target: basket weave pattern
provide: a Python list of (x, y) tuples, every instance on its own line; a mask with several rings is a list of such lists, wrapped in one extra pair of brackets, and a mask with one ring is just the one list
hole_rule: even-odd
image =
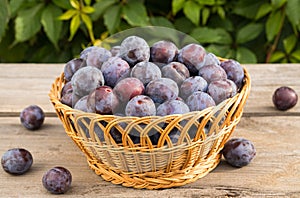
[[(62, 123), (67, 134), (76, 144), (86, 156), (89, 166), (94, 170), (97, 175), (101, 175), (104, 180), (109, 181), (115, 184), (121, 184), (128, 187), (154, 189), (167, 188), (184, 185), (193, 182), (207, 174), (217, 166), (222, 155), (219, 153), (239, 122), (243, 112), (243, 108), (250, 92), (250, 76), (245, 68), (245, 72), (244, 85), (237, 95), (224, 101), (217, 106), (208, 108), (202, 111), (196, 111), (180, 115), (171, 115), (163, 117), (156, 116), (139, 118), (135, 117), (122, 117), (110, 115), (102, 115), (91, 113), (87, 113), (73, 109), (65, 105), (60, 102), (60, 93), (64, 84), (64, 78), (63, 74), (57, 78), (53, 84), (49, 94), (50, 99)], [(111, 130), (116, 130), (122, 134), (122, 143), (117, 143), (111, 134)], [(156, 133), (160, 134), (157, 146), (151, 144), (151, 136)], [(173, 130), (181, 131), (177, 137), (176, 141), (170, 139), (169, 135)], [(131, 135), (133, 132), (139, 136), (140, 144), (134, 144)]]

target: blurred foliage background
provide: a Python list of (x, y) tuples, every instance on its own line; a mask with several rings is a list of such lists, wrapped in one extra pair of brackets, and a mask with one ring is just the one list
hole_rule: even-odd
[(173, 28), (188, 34), (195, 38), (209, 51), (221, 57), (236, 59), (242, 63), (291, 63), (300, 62), (300, 43), (299, 39), (300, 25), (300, 0), (294, 0), (0, 0), (0, 62), (60, 63), (68, 61), (79, 54), (81, 50), (88, 46), (97, 45), (104, 39), (115, 33), (129, 28), (153, 25)]

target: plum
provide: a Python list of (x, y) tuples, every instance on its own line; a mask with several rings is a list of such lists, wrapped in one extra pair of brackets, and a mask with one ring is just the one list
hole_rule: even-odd
[(145, 91), (146, 95), (150, 96), (151, 99), (156, 103), (162, 103), (165, 101), (177, 98), (179, 93), (179, 89), (177, 84), (174, 80), (167, 78), (159, 78), (161, 79), (154, 80), (148, 83), (148, 84)]
[(222, 153), (226, 161), (231, 165), (235, 167), (242, 167), (248, 165), (256, 155), (256, 150), (253, 144), (250, 140), (245, 139), (245, 138), (238, 137), (236, 138), (232, 138), (226, 142), (223, 149), (222, 148)]
[(116, 57), (120, 55), (120, 46), (119, 45), (117, 46), (113, 46), (110, 50), (111, 53), (113, 57)]
[(27, 150), (23, 148), (14, 148), (7, 150), (2, 156), (1, 160), (1, 164), (5, 172), (15, 175), (20, 175), (26, 173), (31, 167), (33, 163), (33, 158), (31, 153)]
[(221, 66), (217, 65), (205, 65), (199, 69), (198, 75), (202, 77), (206, 80), (208, 84), (211, 82), (218, 80), (227, 79), (227, 75), (225, 71)]
[(160, 68), (155, 64), (151, 62), (139, 62), (133, 67), (129, 76), (137, 78), (143, 82), (144, 86), (146, 86), (150, 81), (158, 79), (162, 76)]
[(67, 82), (71, 81), (71, 79), (75, 72), (81, 68), (85, 66), (86, 66), (86, 61), (84, 59), (80, 58), (75, 58), (67, 62), (65, 66), (64, 67), (64, 80)]
[(218, 104), (225, 100), (234, 96), (237, 94), (237, 88), (234, 82), (228, 79), (224, 79), (226, 80), (220, 80), (211, 82), (208, 87), (207, 92), (214, 100), (216, 104)]
[(208, 85), (207, 81), (203, 78), (199, 76), (192, 76), (183, 81), (183, 82), (180, 87), (180, 96), (184, 99), (185, 99), (193, 93), (197, 91), (201, 91), (206, 92), (207, 90)]
[(175, 60), (176, 57), (178, 53), (178, 49), (176, 45), (172, 42), (164, 40), (160, 40), (162, 41), (158, 41), (153, 44), (150, 49), (150, 59), (152, 62), (159, 63), (163, 63), (167, 64)]
[(107, 61), (112, 55), (110, 51), (102, 47), (93, 46), (88, 48), (87, 48), (81, 52), (80, 57), (81, 58), (85, 60), (87, 65), (89, 66), (93, 66), (99, 69), (101, 69), (103, 63)]
[(161, 104), (157, 107), (157, 114), (158, 116), (162, 116), (174, 114), (182, 114), (190, 112), (189, 108), (183, 101), (177, 100), (169, 100)]
[(42, 108), (37, 105), (30, 105), (23, 109), (20, 114), (20, 120), (22, 125), (27, 129), (31, 130), (35, 130), (39, 129), (43, 125), (45, 117), (44, 110), (43, 112)]
[(131, 77), (127, 77), (129, 78), (125, 78), (119, 81), (113, 89), (114, 94), (116, 95), (121, 103), (126, 103), (135, 96), (144, 94), (145, 88), (142, 82), (137, 78)]
[(105, 83), (107, 85), (113, 88), (120, 79), (125, 77), (129, 76), (130, 71), (130, 67), (127, 62), (122, 59), (118, 57), (111, 57), (113, 58), (109, 58), (106, 62), (104, 62), (101, 68), (101, 71), (104, 77)]
[(162, 77), (167, 78), (169, 78), (173, 80), (177, 83), (178, 86), (181, 86), (182, 82), (187, 78), (191, 76), (190, 75), (189, 71), (185, 65), (181, 63), (177, 62), (172, 62), (167, 65), (163, 66), (161, 70), (162, 74)]
[(71, 172), (67, 169), (66, 168), (57, 166), (50, 169), (45, 173), (44, 174), (42, 178), (42, 183), (46, 190), (47, 189), (50, 193), (55, 194), (63, 194), (67, 192), (70, 189), (72, 181), (72, 177)]
[(177, 60), (185, 65), (186, 65), (190, 72), (190, 75), (197, 75), (198, 71), (204, 64), (205, 56), (206, 56), (206, 52), (203, 46), (199, 44), (192, 43), (185, 46), (179, 51), (179, 52)]
[(296, 105), (298, 100), (298, 96), (294, 89), (291, 88), (286, 86), (282, 86), (278, 88), (277, 88), (273, 94), (272, 99), (274, 106), (279, 110), (285, 111), (286, 110), (290, 109)]
[(209, 107), (217, 105), (215, 103), (215, 102), (212, 97), (208, 94), (204, 92), (200, 91), (197, 91), (192, 94), (186, 99), (186, 103), (190, 109), (190, 111), (200, 111)]
[(98, 87), (104, 85), (104, 79), (103, 75), (101, 71), (95, 67), (91, 66), (87, 66), (78, 70), (73, 76), (71, 80), (73, 89), (72, 98), (72, 106), (74, 106), (77, 101), (82, 97), (89, 94), (92, 91)]
[(77, 101), (73, 108), (79, 110), (86, 112), (90, 112), (88, 110), (87, 104), (87, 100), (88, 96), (87, 94), (86, 96), (84, 96)]
[(96, 113), (105, 115), (106, 114), (112, 114), (115, 112), (119, 105), (119, 101), (112, 88), (108, 86), (101, 86), (97, 88), (89, 94), (86, 103), (88, 112), (94, 112)]
[(156, 107), (154, 103), (150, 97), (143, 95), (138, 95), (134, 97), (127, 103), (125, 111), (126, 116), (134, 116), (141, 117), (148, 116), (152, 116), (156, 115)]
[(128, 62), (130, 66), (134, 66), (136, 63), (144, 61), (149, 61), (150, 55), (150, 48), (148, 44), (143, 38), (136, 36), (128, 36), (130, 37), (126, 37), (122, 42), (120, 46), (120, 52), (119, 50), (120, 55), (119, 56), (123, 59)]
[(67, 82), (63, 87), (61, 92), (61, 96), (60, 101), (61, 103), (69, 106), (72, 107), (72, 94), (73, 90), (71, 81)]
[(203, 66), (208, 65), (213, 65), (211, 64), (216, 65), (220, 65), (221, 63), (217, 56), (215, 54), (211, 53), (207, 53), (205, 57), (205, 58)]
[(220, 66), (224, 69), (227, 75), (227, 78), (231, 80), (237, 85), (237, 86), (239, 90), (242, 86), (243, 85), (244, 73), (243, 67), (241, 66), (239, 62), (238, 62), (234, 60), (231, 59), (221, 62)]

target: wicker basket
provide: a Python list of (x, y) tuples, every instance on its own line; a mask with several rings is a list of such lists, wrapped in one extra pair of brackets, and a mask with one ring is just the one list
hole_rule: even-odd
[[(207, 174), (217, 166), (222, 155), (219, 153), (239, 122), (243, 112), (243, 108), (250, 92), (250, 75), (244, 67), (245, 75), (243, 86), (237, 95), (217, 105), (198, 112), (192, 112), (181, 115), (171, 115), (163, 117), (122, 117), (110, 115), (103, 115), (88, 113), (73, 109), (65, 105), (60, 102), (60, 95), (64, 82), (64, 78), (63, 74), (54, 81), (49, 95), (57, 114), (61, 121), (68, 136), (75, 142), (82, 152), (86, 155), (89, 166), (94, 170), (97, 175), (101, 175), (103, 179), (110, 182), (128, 187), (154, 189), (167, 188), (181, 186), (193, 182)], [(122, 134), (122, 143), (117, 144), (111, 134), (112, 130), (116, 130)], [(160, 137), (157, 145), (152, 145), (150, 138), (152, 133), (159, 133)], [(133, 131), (140, 135), (140, 144), (134, 144), (130, 135)], [(168, 134), (175, 130), (180, 131), (176, 142), (172, 141)]]

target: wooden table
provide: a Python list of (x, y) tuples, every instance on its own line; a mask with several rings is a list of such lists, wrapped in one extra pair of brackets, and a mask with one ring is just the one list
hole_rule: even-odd
[[(49, 100), (48, 94), (53, 81), (63, 70), (64, 64), (0, 64), (0, 155), (10, 148), (21, 147), (28, 149), (34, 157), (34, 163), (29, 172), (20, 176), (13, 176), (8, 174), (1, 169), (0, 174), (0, 197), (56, 197), (47, 192), (42, 185), (41, 178), (45, 171), (55, 166), (63, 166), (69, 169), (73, 176), (72, 187), (65, 196), (76, 197), (214, 197), (300, 197), (300, 105), (296, 105), (293, 109), (283, 112), (274, 109), (272, 102), (272, 94), (277, 87), (285, 85), (294, 88), (300, 95), (300, 64), (266, 64), (246, 65), (252, 79), (252, 89), (246, 105), (244, 114), (233, 135), (237, 137), (245, 137), (253, 142), (257, 151), (257, 155), (249, 166), (241, 168), (234, 168), (228, 165), (223, 161), (209, 174), (193, 183), (181, 187), (161, 190), (141, 190), (125, 187), (107, 182), (97, 175), (89, 168), (85, 157), (66, 134), (59, 120), (54, 113), (54, 109)], [(30, 104), (36, 104), (43, 108), (46, 114), (46, 118), (43, 127), (36, 131), (28, 131), (20, 124), (19, 115), (21, 110)]]

